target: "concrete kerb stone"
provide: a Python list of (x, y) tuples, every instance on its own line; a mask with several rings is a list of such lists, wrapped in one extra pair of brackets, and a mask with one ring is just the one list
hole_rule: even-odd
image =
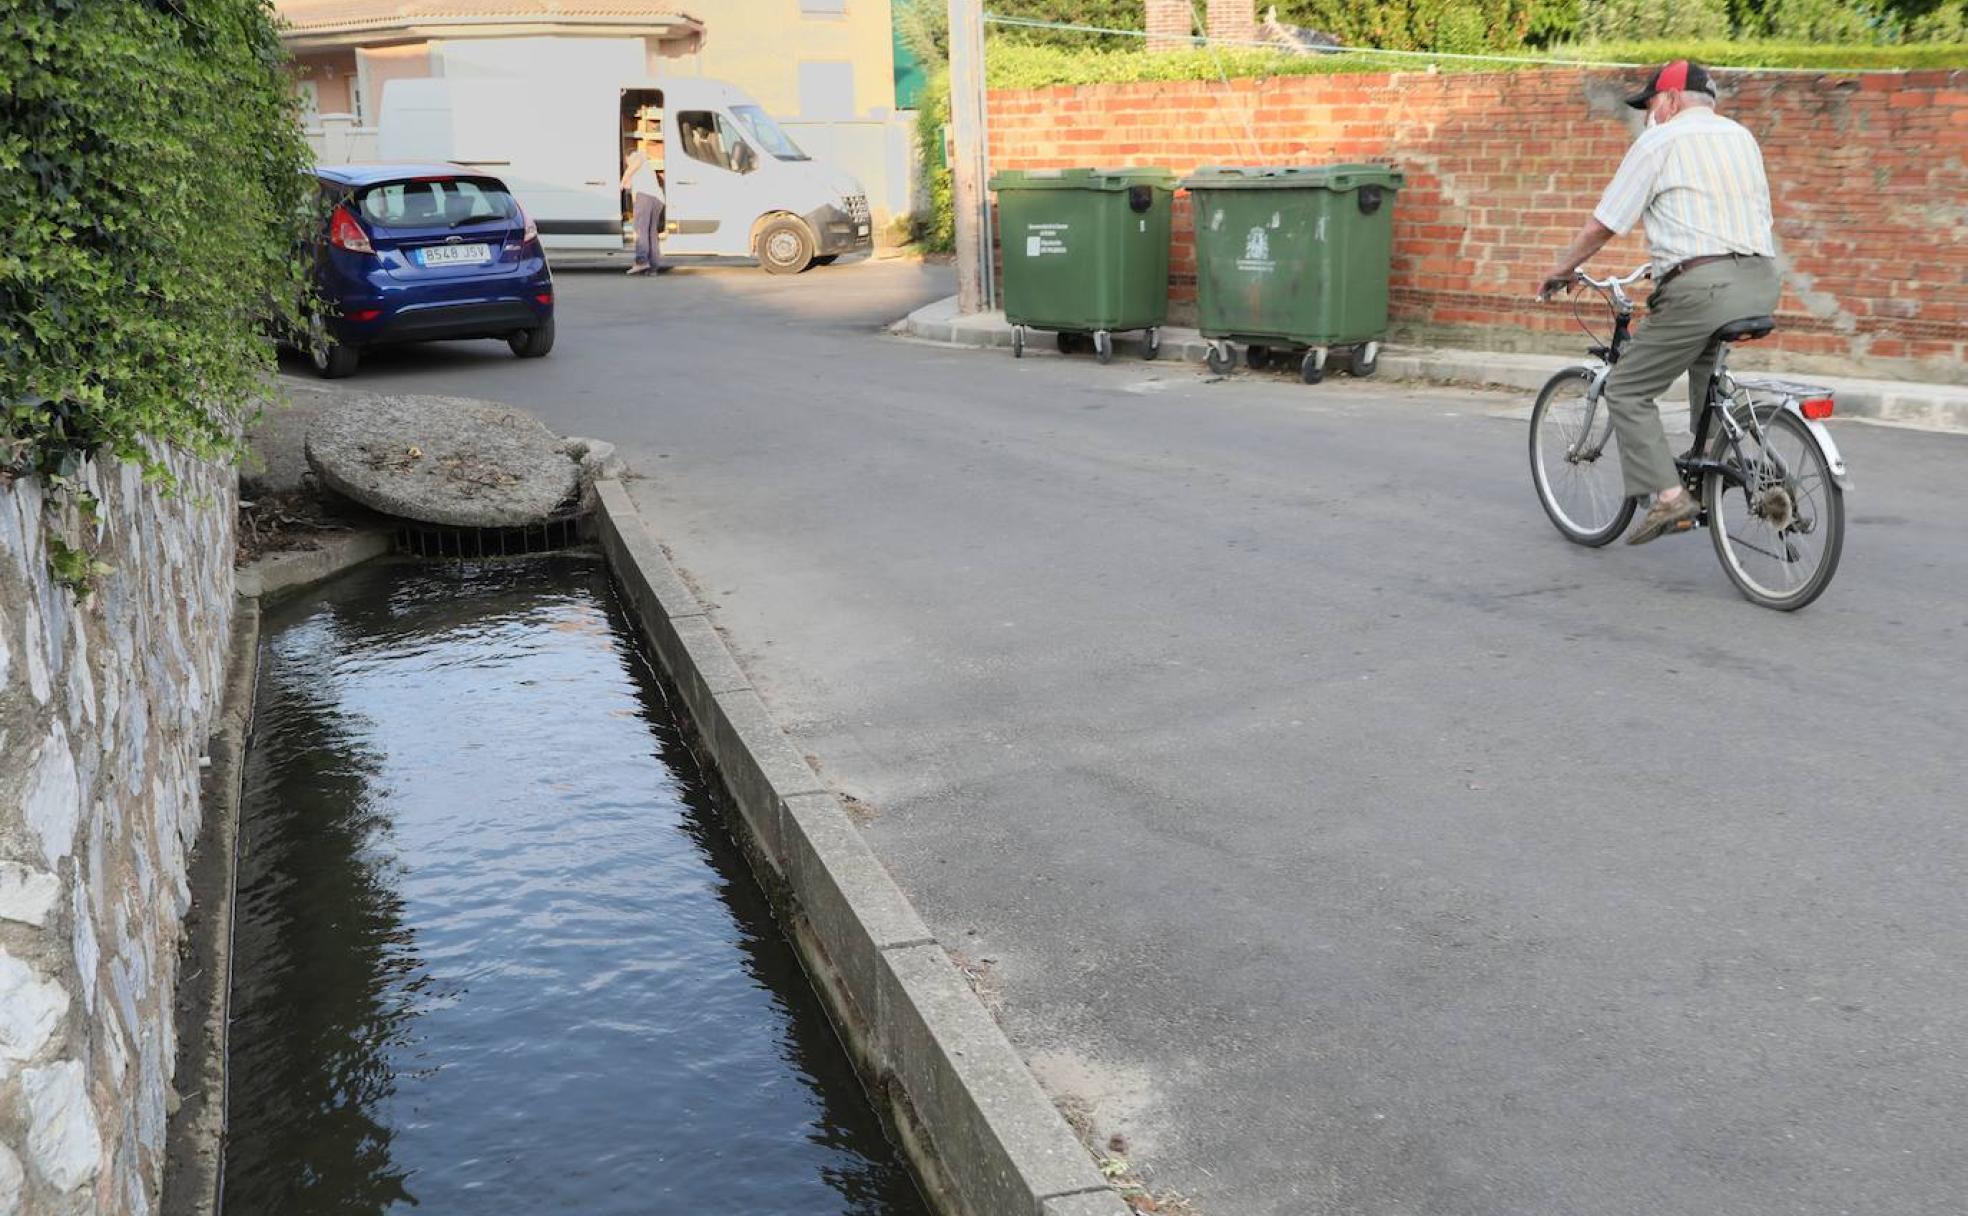
[[(1558, 370), (1581, 362), (1581, 357), (1383, 345), (1378, 360), (1378, 378), (1446, 385), (1465, 385), (1527, 393), (1536, 393)], [(1798, 373), (1784, 376), (1834, 390), (1839, 416), (1936, 431), (1968, 432), (1968, 388), (1955, 385), (1876, 380)], [(924, 306), (897, 323), (893, 332), (910, 339), (968, 348), (1010, 348), (1013, 328), (1000, 311), (958, 316), (954, 297)], [(1162, 330), (1161, 360), (1202, 363), (1210, 345), (1193, 329), (1170, 327)], [(1686, 377), (1676, 381), (1659, 399), (1670, 408), (1687, 400)], [(1138, 339), (1131, 335), (1116, 335), (1117, 357), (1138, 350)], [(1028, 338), (1027, 352), (1048, 350), (1049, 344)]]
[(976, 1216), (1038, 1215), (1046, 1199), (1100, 1190), (1103, 1184), (1086, 1151), (942, 949), (932, 944), (882, 952), (881, 991), (876, 1013), (878, 1041), (934, 1141), (942, 1169)]
[(783, 849), (783, 873), (800, 909), (819, 941), (826, 943), (843, 987), (865, 1017), (878, 1007), (882, 950), (933, 944), (934, 937), (868, 846), (833, 793), (820, 793), (792, 796), (782, 803), (779, 842)]
[(770, 863), (783, 874), (786, 849), (779, 837), (783, 802), (796, 795), (825, 792), (823, 783), (779, 728), (755, 691), (746, 688), (713, 696), (709, 714), (697, 719), (698, 727), (742, 817), (761, 844)]
[(224, 1162), (234, 903), (236, 896), (237, 842), (247, 744), (255, 696), (260, 625), (259, 600), (244, 597), (235, 609), (221, 710), (207, 750), (211, 760), (201, 785), (202, 823), (188, 878), (193, 897), (185, 931), (184, 958), (174, 1011), (179, 1051), (172, 1083), (181, 1103), (167, 1124), (164, 1190), (158, 1211), (164, 1216), (211, 1216), (218, 1211)]
[[(719, 688), (742, 674), (685, 583), (675, 574), (620, 482), (605, 479), (597, 485), (599, 532), (609, 561), (672, 682), (707, 703), (693, 720), (763, 863), (771, 865), (796, 915), (793, 939), (808, 951), (822, 990), (847, 1007), (836, 1011), (856, 1058), (875, 1076), (875, 1089), (897, 1104), (900, 1130), (940, 1205), (961, 1216), (1043, 1216), (1047, 1200), (1113, 1197), (1080, 1142), (854, 826), (749, 686)], [(1058, 1209), (1069, 1216), (1104, 1216), (1125, 1210), (1116, 1198), (1108, 1205)]]
[(389, 553), (392, 546), (391, 533), (381, 529), (369, 529), (343, 536), (327, 538), (317, 548), (269, 554), (235, 573), (235, 591), (238, 596), (249, 598), (272, 597), (322, 580), (362, 562)]

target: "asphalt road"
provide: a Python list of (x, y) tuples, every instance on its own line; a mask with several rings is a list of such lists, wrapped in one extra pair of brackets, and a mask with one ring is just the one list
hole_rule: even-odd
[(1846, 423), (1837, 432), (1857, 480), (1844, 568), (1818, 605), (1789, 617), (1751, 607), (1727, 583), (1704, 536), (1589, 552), (1563, 543), (1536, 507), (1510, 399), (1476, 393), (1245, 377), (1210, 383), (1198, 367), (940, 350), (878, 335), (879, 324), (949, 289), (947, 271), (867, 263), (774, 280), (752, 270), (688, 271), (657, 281), (563, 274), (558, 351), (522, 364), (491, 343), (379, 355), (357, 387), (488, 396), (532, 408), (558, 429), (618, 440), (643, 479), (633, 487), (782, 719), (830, 779), (877, 810), (868, 837), (944, 942), (981, 966), (1001, 994), (1006, 1027), (1051, 1089), (1087, 1100), (1157, 1187), (1189, 1195), (1207, 1216), (1940, 1214), (1968, 1209), (1968, 902), (1962, 758), (1968, 731), (1968, 439)]

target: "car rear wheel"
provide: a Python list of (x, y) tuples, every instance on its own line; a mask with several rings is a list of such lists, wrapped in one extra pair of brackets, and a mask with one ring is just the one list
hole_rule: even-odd
[(553, 348), (555, 337), (554, 319), (549, 318), (538, 327), (516, 331), (506, 337), (509, 347), (514, 355), (520, 358), (540, 358), (548, 354)]
[(340, 342), (330, 335), (324, 322), (317, 316), (310, 318), (306, 340), (307, 353), (317, 374), (326, 379), (344, 378), (353, 374), (359, 363), (359, 354), (356, 348)]
[(757, 240), (757, 256), (764, 269), (773, 274), (796, 274), (804, 272), (814, 262), (814, 248), (813, 241), (804, 224), (790, 217), (783, 217), (769, 222), (760, 230)]

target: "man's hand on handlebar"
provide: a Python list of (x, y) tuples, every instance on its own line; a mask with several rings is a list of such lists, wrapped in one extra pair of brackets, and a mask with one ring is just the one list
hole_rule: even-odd
[(1550, 275), (1545, 278), (1535, 298), (1538, 303), (1547, 302), (1560, 293), (1568, 293), (1578, 285), (1578, 271), (1572, 271), (1561, 275)]

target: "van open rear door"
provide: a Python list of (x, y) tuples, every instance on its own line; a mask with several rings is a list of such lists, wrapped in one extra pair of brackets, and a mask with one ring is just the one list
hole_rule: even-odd
[(548, 249), (620, 250), (623, 246), (616, 127), (617, 89), (557, 81), (551, 88), (529, 78), (452, 78), (391, 80), (385, 91), (378, 147), (384, 160), (449, 161), (503, 178), (535, 225)]

